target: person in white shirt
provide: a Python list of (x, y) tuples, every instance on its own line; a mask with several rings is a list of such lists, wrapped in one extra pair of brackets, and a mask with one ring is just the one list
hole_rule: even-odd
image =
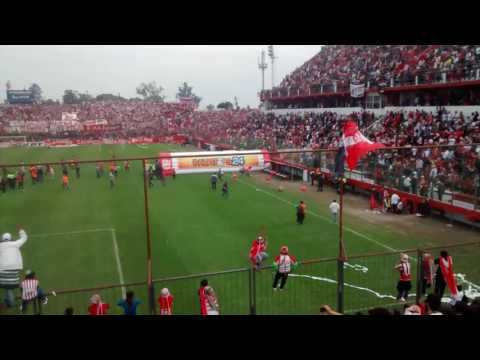
[(393, 212), (396, 213), (397, 211), (397, 206), (400, 200), (399, 194), (393, 193), (391, 197), (391, 205), (393, 209)]
[(207, 313), (207, 315), (220, 315), (220, 307), (218, 301), (218, 299), (212, 287), (208, 286), (204, 289), (205, 293), (205, 298)]
[(337, 223), (337, 217), (340, 207), (340, 205), (335, 201), (337, 200), (333, 200), (329, 206), (330, 211), (332, 215), (333, 222), (336, 223)]
[(11, 233), (4, 233), (0, 241), (0, 287), (6, 290), (5, 304), (9, 307), (15, 306), (15, 302), (14, 289), (18, 288), (20, 284), (20, 273), (23, 269), (23, 261), (20, 249), (26, 242), (28, 238), (26, 233), (23, 229), (19, 229), (19, 239), (14, 241), (13, 241)]

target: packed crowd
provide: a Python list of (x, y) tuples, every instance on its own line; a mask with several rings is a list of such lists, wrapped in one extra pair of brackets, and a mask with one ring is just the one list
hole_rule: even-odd
[(360, 45), (356, 46), (348, 45), (328, 45), (322, 47), (319, 53), (283, 79), (279, 86), (272, 90), (289, 89), (291, 94), (299, 90), (305, 93), (313, 86), (318, 87), (323, 86), (324, 92), (349, 91), (349, 84), (370, 82), (370, 86), (376, 86), (380, 87), (389, 86), (393, 80), (395, 85), (414, 83), (416, 76), (419, 83), (430, 83), (443, 80), (442, 73), (446, 73), (446, 81), (476, 79), (476, 71), (480, 66), (480, 46), (474, 45)]
[[(176, 130), (176, 123), (182, 119), (187, 119), (194, 113), (192, 105), (181, 103), (165, 103), (131, 100), (133, 101), (97, 101), (74, 105), (38, 105), (6, 106), (0, 107), (0, 134), (5, 135), (11, 134), (34, 135), (59, 135), (67, 131), (70, 135), (94, 135), (99, 133), (114, 134), (118, 137), (160, 135)], [(105, 120), (107, 124), (104, 128), (89, 131), (84, 127), (88, 122)]]
[[(75, 134), (81, 138), (114, 136), (118, 138), (126, 138), (134, 136), (146, 136), (182, 134), (216, 144), (228, 144), (237, 148), (335, 148), (339, 146), (341, 137), (341, 123), (346, 117), (333, 112), (313, 113), (294, 113), (279, 115), (252, 110), (210, 111), (195, 111), (184, 104), (160, 103), (135, 101), (86, 103), (82, 105), (13, 106), (0, 108), (0, 135), (15, 134), (13, 130), (21, 123), (23, 127), (19, 134), (35, 134), (34, 138), (51, 136), (56, 133), (54, 124), (61, 120), (64, 113), (75, 114), (69, 123), (78, 126), (89, 119), (105, 119), (109, 127), (91, 133), (77, 130), (68, 132), (66, 136), (75, 138)], [(439, 198), (444, 188), (478, 195), (480, 191), (480, 147), (470, 145), (480, 143), (480, 118), (478, 112), (467, 116), (460, 112), (449, 112), (441, 108), (434, 112), (417, 111), (389, 113), (385, 116), (376, 116), (371, 112), (353, 113), (348, 116), (357, 120), (362, 131), (370, 140), (390, 146), (405, 146), (410, 148), (398, 151), (375, 152), (359, 165), (366, 176), (376, 180), (378, 184), (394, 186), (399, 189), (418, 194), (433, 193), (433, 187), (440, 188)], [(314, 166), (314, 158), (310, 155), (301, 155), (297, 160), (310, 167)], [(417, 148), (429, 145), (462, 145), (455, 148)], [(333, 167), (333, 158), (328, 157), (328, 166)]]

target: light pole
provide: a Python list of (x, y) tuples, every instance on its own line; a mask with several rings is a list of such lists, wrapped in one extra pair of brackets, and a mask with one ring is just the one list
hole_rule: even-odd
[(273, 45), (269, 45), (268, 48), (268, 56), (270, 57), (271, 61), (272, 79), (272, 90), (274, 86), (274, 61), (279, 57), (275, 57), (274, 49)]
[(262, 93), (265, 89), (265, 71), (268, 67), (268, 65), (265, 61), (265, 52), (263, 49), (261, 53), (261, 57), (258, 61), (258, 67), (260, 70), (262, 74)]

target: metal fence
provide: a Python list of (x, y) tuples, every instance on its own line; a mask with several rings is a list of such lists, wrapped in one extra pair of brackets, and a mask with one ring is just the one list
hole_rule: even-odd
[[(256, 271), (250, 268), (243, 268), (224, 271), (164, 278), (153, 280), (154, 298), (150, 303), (148, 282), (142, 282), (104, 286), (92, 288), (65, 290), (57, 290), (54, 297), (51, 289), (47, 291), (49, 300), (47, 305), (42, 306), (40, 313), (50, 315), (63, 314), (66, 308), (73, 307), (76, 314), (87, 314), (90, 297), (94, 294), (100, 294), (104, 303), (110, 304), (109, 315), (122, 315), (122, 310), (117, 304), (127, 291), (135, 291), (135, 297), (142, 301), (138, 309), (138, 315), (158, 314), (158, 297), (162, 288), (167, 287), (174, 297), (173, 314), (178, 315), (200, 315), (200, 308), (198, 290), (203, 279), (207, 279), (210, 285), (214, 288), (220, 304), (220, 314), (225, 315), (311, 315), (318, 314), (321, 306), (327, 304), (338, 309), (345, 314), (353, 314), (377, 307), (400, 307), (404, 304), (396, 299), (397, 292), (396, 287), (399, 277), (395, 267), (399, 262), (399, 256), (403, 253), (409, 255), (412, 275), (412, 288), (406, 303), (417, 303), (422, 299), (421, 282), (421, 267), (423, 254), (428, 253), (437, 258), (441, 250), (447, 250), (454, 260), (454, 267), (458, 284), (462, 285), (466, 295), (472, 298), (480, 297), (480, 241), (436, 247), (411, 249), (400, 251), (364, 254), (349, 256), (345, 263), (335, 258), (326, 258), (299, 262), (299, 266), (289, 276), (284, 291), (272, 289), (275, 272), (273, 266), (265, 266)], [(32, 305), (26, 313), (33, 314)], [(429, 288), (426, 293), (432, 293), (434, 288)], [(20, 313), (16, 309), (9, 314)]]

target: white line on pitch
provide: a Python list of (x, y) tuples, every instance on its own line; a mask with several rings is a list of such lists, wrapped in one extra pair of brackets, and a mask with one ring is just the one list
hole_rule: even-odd
[(90, 229), (88, 230), (82, 230), (67, 232), (50, 233), (40, 234), (32, 234), (30, 235), (26, 234), (30, 237), (41, 237), (56, 236), (65, 235), (78, 234), (96, 232), (105, 232), (113, 230), (111, 229)]
[[(344, 229), (366, 240), (374, 243), (382, 247), (391, 251), (398, 251), (398, 250), (383, 244), (371, 238), (348, 227), (344, 226)], [(239, 179), (237, 180), (242, 183), (255, 189), (256, 190), (266, 194), (278, 200), (293, 206), (297, 206), (295, 204), (291, 202), (262, 189), (256, 187), (250, 184)], [(323, 216), (319, 215), (312, 211), (308, 212), (313, 215), (330, 223), (334, 223), (331, 220)]]
[[(124, 279), (123, 271), (119, 254), (119, 250), (117, 241), (116, 237), (116, 233), (115, 229), (111, 229), (113, 243), (114, 253), (115, 259), (116, 257), (117, 268), (120, 284), (125, 284)], [(122, 288), (122, 297), (126, 299), (126, 289), (123, 285)]]

